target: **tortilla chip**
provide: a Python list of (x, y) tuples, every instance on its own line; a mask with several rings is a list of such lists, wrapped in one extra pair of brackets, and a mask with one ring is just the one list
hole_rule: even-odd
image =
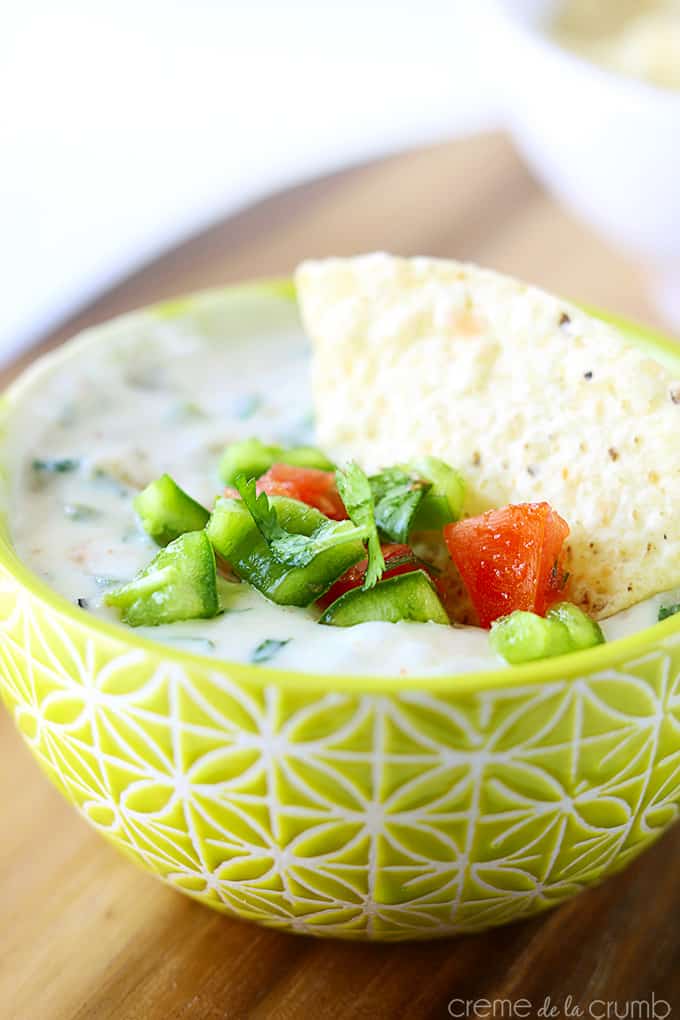
[(378, 254), (303, 263), (295, 277), (303, 320), (313, 344), (313, 387), (319, 443), (338, 458), (353, 458), (370, 470), (425, 454), (437, 455), (460, 469), (468, 483), (467, 515), (511, 503), (546, 500), (570, 523), (571, 598), (600, 619), (680, 583), (680, 375), (643, 352), (617, 330), (564, 301), (515, 280), (471, 265), (425, 258), (405, 259)]

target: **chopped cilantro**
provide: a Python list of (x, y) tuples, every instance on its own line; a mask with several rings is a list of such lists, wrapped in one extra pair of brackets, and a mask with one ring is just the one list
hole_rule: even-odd
[(268, 544), (290, 536), (281, 526), (266, 493), (256, 494), (256, 478), (248, 478), (243, 474), (239, 474), (233, 481), (244, 503), (257, 527)]
[(680, 613), (680, 603), (664, 606), (660, 606), (658, 614), (658, 621), (661, 622), (666, 619), (679, 613)]
[(283, 647), (289, 643), (291, 639), (266, 639), (255, 648), (250, 657), (250, 662), (255, 664), (265, 662), (271, 660)]
[(300, 568), (308, 566), (318, 555), (332, 548), (359, 539), (365, 541), (368, 537), (368, 529), (346, 521), (325, 520), (311, 535), (297, 534), (286, 531), (280, 524), (275, 511), (265, 493), (256, 494), (256, 482), (254, 478), (248, 479), (243, 475), (238, 475), (235, 480), (235, 485), (256, 526), (267, 543), (274, 559), (283, 565), (292, 568)]
[(374, 587), (381, 577), (385, 569), (385, 561), (382, 552), (376, 519), (374, 501), (370, 483), (366, 475), (356, 463), (350, 462), (345, 469), (339, 469), (336, 473), (337, 487), (352, 523), (364, 530), (368, 549), (368, 563), (363, 588), (368, 589)]
[(432, 487), (432, 483), (417, 477), (398, 466), (384, 470), (378, 474), (370, 477), (369, 480), (375, 505), (375, 517), (380, 532), (388, 539), (393, 542), (403, 543), (407, 542), (414, 519), (424, 496)]
[(75, 458), (47, 458), (45, 459), (37, 458), (32, 461), (32, 469), (37, 472), (52, 473), (60, 474), (74, 472), (80, 467), (80, 460)]

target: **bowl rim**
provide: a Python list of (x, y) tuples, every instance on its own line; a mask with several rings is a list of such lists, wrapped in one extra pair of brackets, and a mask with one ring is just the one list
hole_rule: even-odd
[(507, 0), (486, 0), (488, 10), (511, 32), (521, 37), (553, 60), (558, 60), (562, 65), (586, 74), (600, 85), (614, 88), (625, 97), (647, 105), (655, 103), (673, 109), (680, 106), (680, 91), (597, 63), (563, 45), (539, 24), (535, 18), (524, 19), (509, 8)]
[[(168, 646), (125, 629), (123, 625), (86, 613), (53, 588), (22, 561), (11, 543), (8, 519), (5, 533), (0, 533), (0, 565), (29, 596), (50, 612), (67, 620), (96, 639), (98, 635), (162, 660), (180, 663), (257, 687), (274, 685), (283, 689), (396, 694), (417, 690), (458, 695), (577, 679), (586, 674), (607, 672), (617, 663), (642, 658), (655, 652), (660, 644), (680, 644), (680, 614), (594, 648), (521, 665), (466, 672), (412, 674), (405, 675), (316, 672), (276, 668), (215, 657)], [(98, 342), (105, 328), (139, 316), (174, 318), (187, 308), (215, 299), (272, 298), (294, 303), (296, 298), (295, 284), (290, 277), (254, 279), (238, 284), (204, 289), (140, 307), (86, 329), (32, 361), (0, 395), (0, 436), (4, 430), (8, 413), (36, 378), (82, 343)], [(662, 332), (608, 312), (586, 307), (587, 312), (621, 329), (633, 341), (654, 352), (661, 362), (680, 368), (680, 344)]]

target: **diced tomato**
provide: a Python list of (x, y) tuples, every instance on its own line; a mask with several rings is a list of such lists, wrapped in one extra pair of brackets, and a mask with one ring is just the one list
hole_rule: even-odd
[[(316, 508), (328, 517), (335, 520), (345, 520), (348, 516), (343, 503), (337, 490), (334, 472), (310, 468), (303, 468), (277, 462), (263, 475), (258, 480), (256, 486), (257, 494), (264, 492), (268, 495), (282, 496), (298, 500)], [(232, 487), (226, 487), (223, 494), (232, 498), (240, 498), (237, 490)]]
[(336, 486), (335, 473), (313, 468), (303, 468), (276, 462), (257, 482), (257, 491), (273, 495), (286, 496), (303, 502), (318, 509), (328, 517), (335, 520), (347, 519), (347, 513)]
[[(383, 544), (382, 549), (386, 566), (382, 579), (424, 568), (422, 564), (415, 556), (412, 550), (408, 545), (396, 544)], [(320, 607), (325, 608), (346, 592), (363, 584), (367, 567), (367, 559), (364, 559), (348, 569), (318, 601)]]
[(444, 529), (444, 537), (450, 554), (468, 590), (482, 626), (487, 628), (497, 618), (517, 610), (531, 611), (543, 615), (552, 604), (564, 597), (567, 578), (564, 569), (564, 542), (569, 532), (569, 525), (546, 502), (508, 506), (448, 525)]

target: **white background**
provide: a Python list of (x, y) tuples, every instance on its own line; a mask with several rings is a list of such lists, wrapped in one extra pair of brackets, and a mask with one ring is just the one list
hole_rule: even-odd
[(364, 157), (485, 127), (494, 120), (488, 57), (476, 27), (479, 0), (391, 0), (324, 2), (311, 0), (162, 0), (20, 0), (3, 5), (0, 39), (0, 360), (167, 244), (269, 190)]

